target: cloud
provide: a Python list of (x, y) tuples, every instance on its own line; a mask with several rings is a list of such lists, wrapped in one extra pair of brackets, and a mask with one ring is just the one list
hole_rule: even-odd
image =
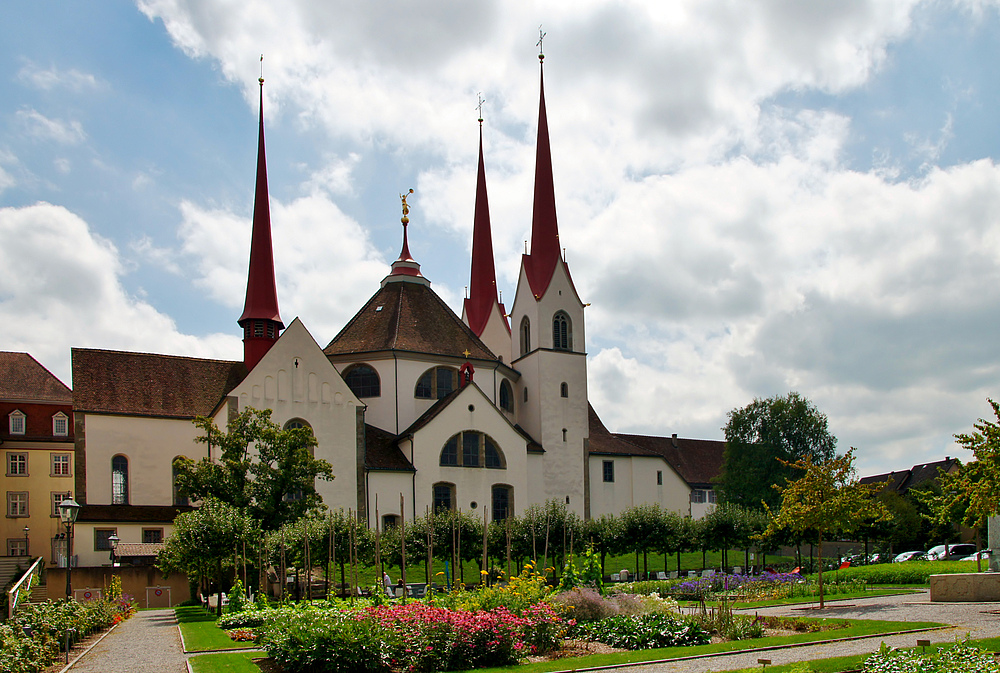
[(52, 140), (60, 144), (72, 145), (77, 144), (85, 139), (86, 135), (79, 121), (66, 121), (49, 119), (34, 109), (22, 109), (17, 112), (17, 118), (24, 127), (29, 135), (42, 140)]
[(32, 61), (27, 60), (17, 74), (18, 80), (34, 88), (46, 91), (58, 89), (64, 89), (77, 92), (87, 89), (96, 89), (101, 85), (95, 76), (89, 73), (85, 73), (75, 69), (61, 70), (53, 66), (47, 69), (43, 68)]
[[(316, 193), (285, 204), (272, 198), (270, 202), (278, 300), (285, 324), (300, 316), (317, 339), (332, 338), (363, 304), (358, 299), (372, 294), (389, 267), (371, 244), (365, 232), (326, 197)], [(251, 219), (224, 209), (207, 209), (186, 201), (181, 204), (182, 223), (179, 228), (181, 264), (192, 266), (192, 281), (219, 303), (238, 310), (244, 304), (251, 229)]]
[(179, 333), (173, 320), (143, 301), (128, 294), (121, 283), (123, 268), (120, 254), (112, 243), (94, 233), (85, 221), (65, 208), (44, 202), (25, 207), (0, 209), (0, 237), (5, 242), (0, 251), (0, 337), (5, 349), (29, 351), (67, 384), (71, 384), (69, 360), (71, 347), (93, 347), (213, 357), (239, 357), (240, 339), (235, 335), (212, 334), (196, 337)]

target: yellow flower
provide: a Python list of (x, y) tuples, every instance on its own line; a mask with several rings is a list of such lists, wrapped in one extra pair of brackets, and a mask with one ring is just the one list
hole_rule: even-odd
[(481, 570), (480, 573), (482, 575), (488, 575), (488, 571), (484, 570)]

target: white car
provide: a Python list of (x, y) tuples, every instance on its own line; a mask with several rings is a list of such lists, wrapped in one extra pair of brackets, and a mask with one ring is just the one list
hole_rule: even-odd
[(976, 561), (980, 559), (985, 562), (988, 562), (990, 557), (990, 549), (985, 549), (987, 550), (982, 550), (971, 555), (964, 557), (959, 560), (966, 561)]
[(925, 553), (922, 551), (908, 551), (899, 554), (893, 558), (893, 562), (902, 562), (916, 559)]

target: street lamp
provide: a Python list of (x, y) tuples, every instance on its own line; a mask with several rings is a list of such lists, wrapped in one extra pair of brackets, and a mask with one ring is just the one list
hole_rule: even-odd
[(113, 534), (107, 538), (111, 548), (111, 564), (113, 568), (115, 566), (115, 562), (116, 552), (120, 539), (115, 533), (111, 533)]
[(26, 524), (23, 529), (25, 541), (25, 556), (30, 557), (29, 536), (29, 528)]
[(66, 559), (67, 563), (66, 568), (66, 590), (67, 598), (72, 598), (71, 574), (73, 545), (73, 527), (78, 516), (81, 506), (69, 496), (58, 505), (61, 522), (66, 526), (67, 554)]

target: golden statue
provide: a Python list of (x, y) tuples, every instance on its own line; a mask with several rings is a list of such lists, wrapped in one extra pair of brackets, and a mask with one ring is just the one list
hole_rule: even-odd
[(405, 194), (400, 194), (402, 205), (402, 210), (403, 216), (400, 221), (404, 224), (408, 224), (409, 220), (408, 215), (409, 211), (409, 207), (407, 203), (407, 198), (409, 194), (413, 194), (414, 190), (412, 188)]

